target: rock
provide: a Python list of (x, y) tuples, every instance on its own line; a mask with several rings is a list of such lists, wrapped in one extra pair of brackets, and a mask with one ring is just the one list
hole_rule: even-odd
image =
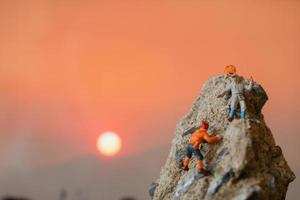
[[(246, 120), (236, 119), (230, 124), (227, 120), (228, 99), (217, 97), (231, 81), (229, 76), (222, 75), (211, 78), (207, 81), (202, 89), (200, 94), (194, 102), (190, 112), (177, 124), (169, 155), (161, 171), (153, 197), (154, 200), (182, 199), (196, 200), (227, 200), (284, 199), (289, 183), (295, 179), (295, 175), (290, 169), (282, 154), (280, 147), (276, 146), (274, 139), (270, 130), (265, 123), (261, 110), (268, 98), (266, 92), (259, 84), (255, 84), (255, 89), (246, 94), (246, 99), (248, 116)], [(190, 164), (190, 170), (187, 172), (180, 169), (180, 164), (185, 154), (187, 141), (190, 137), (190, 132), (203, 120), (207, 120), (210, 124), (209, 134), (218, 133), (223, 135), (223, 139), (220, 143), (214, 144), (202, 144), (201, 152), (204, 156), (204, 167), (212, 173), (204, 177), (198, 177), (195, 175), (196, 169), (196, 163), (193, 159)]]
[(136, 200), (136, 198), (132, 197), (123, 197), (119, 200)]
[(253, 96), (257, 97), (256, 98), (255, 104), (256, 110), (257, 113), (261, 112), (261, 110), (265, 104), (267, 102), (268, 98), (267, 94), (261, 85), (257, 84), (254, 84), (253, 87), (253, 91), (257, 94)]
[(230, 171), (221, 176), (218, 177), (211, 182), (208, 189), (207, 194), (210, 196), (212, 196), (218, 192), (221, 187), (225, 184), (233, 177), (234, 177), (234, 173), (233, 170), (230, 170)]
[(245, 188), (241, 190), (239, 195), (233, 198), (233, 200), (258, 200), (262, 198), (259, 195), (259, 194), (261, 190), (261, 188), (257, 186), (252, 187), (246, 188)]
[(159, 185), (158, 184), (154, 182), (152, 183), (151, 184), (149, 188), (149, 194), (151, 198), (153, 198), (155, 190), (157, 189), (155, 188)]
[(272, 158), (276, 158), (282, 155), (282, 150), (280, 146), (275, 146), (272, 150), (271, 154), (272, 152)]
[(1, 200), (29, 200), (29, 199), (21, 197), (16, 197), (8, 196), (6, 197), (5, 197)]
[(179, 197), (184, 193), (188, 191), (188, 190), (195, 181), (196, 179), (196, 173), (192, 174), (189, 174), (189, 176), (187, 176), (180, 182), (179, 183), (176, 189), (175, 194), (175, 198)]

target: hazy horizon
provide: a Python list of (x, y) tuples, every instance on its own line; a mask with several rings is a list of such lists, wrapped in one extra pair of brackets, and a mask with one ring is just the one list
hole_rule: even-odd
[[(300, 176), (300, 163), (297, 158), (300, 147), (299, 133), (300, 101), (299, 75), (300, 71), (300, 2), (291, 0), (283, 1), (217, 1), (183, 1), (179, 0), (153, 1), (123, 1), (119, 0), (105, 1), (71, 1), (41, 0), (17, 1), (0, 1), (0, 60), (1, 88), (0, 109), (2, 113), (0, 120), (1, 131), (0, 140), (0, 175), (7, 178), (11, 170), (15, 178), (20, 173), (59, 165), (82, 156), (91, 155), (106, 166), (110, 163), (123, 161), (125, 167), (117, 166), (123, 175), (123, 179), (113, 178), (109, 182), (94, 180), (98, 184), (102, 184), (103, 195), (115, 195), (113, 188), (116, 181), (119, 188), (128, 187), (132, 196), (143, 199), (148, 197), (146, 186), (157, 178), (168, 151), (176, 124), (189, 110), (205, 82), (209, 77), (221, 74), (225, 65), (232, 64), (237, 65), (238, 73), (247, 78), (251, 76), (264, 87), (270, 98), (263, 110), (265, 119), (275, 138), (276, 143), (282, 147), (285, 157), (296, 176)], [(123, 141), (123, 148), (116, 156), (108, 159), (100, 155), (96, 147), (96, 142), (99, 135), (107, 130), (117, 132)], [(50, 187), (43, 186), (41, 176), (37, 175), (37, 182), (26, 180), (36, 175), (28, 173), (20, 186), (25, 185), (29, 188), (35, 187), (50, 194), (57, 190), (54, 180), (47, 183)], [(287, 200), (296, 200), (300, 194), (298, 190), (300, 183), (297, 178), (290, 186), (287, 196)], [(9, 178), (2, 181), (0, 196), (5, 193), (4, 188), (14, 194), (15, 180)], [(132, 187), (128, 185), (134, 165), (140, 172), (139, 179), (134, 180)], [(134, 187), (142, 188), (136, 194), (132, 192)], [(63, 172), (57, 172), (57, 179)], [(20, 188), (25, 193), (29, 190)]]

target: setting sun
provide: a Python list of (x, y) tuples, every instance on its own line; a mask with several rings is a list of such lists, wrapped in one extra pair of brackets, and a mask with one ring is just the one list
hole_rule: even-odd
[(116, 133), (112, 132), (105, 132), (99, 136), (97, 143), (97, 147), (100, 153), (106, 156), (112, 156), (119, 152), (121, 148), (121, 140), (119, 136)]

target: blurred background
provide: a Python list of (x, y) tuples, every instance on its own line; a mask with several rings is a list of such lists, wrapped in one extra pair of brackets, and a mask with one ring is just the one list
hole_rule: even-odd
[[(142, 1), (132, 0), (125, 1), (43, 0), (36, 1), (0, 0), (0, 125), (1, 129), (0, 142), (0, 196), (7, 199), (14, 197), (36, 200), (90, 200), (149, 199), (148, 190), (150, 184), (158, 178), (161, 167), (167, 157), (176, 123), (187, 113), (205, 81), (211, 76), (221, 74), (225, 65), (232, 64), (238, 66), (238, 72), (247, 78), (251, 76), (264, 87), (270, 98), (263, 110), (265, 118), (293, 171), (299, 178), (300, 172), (299, 152), (300, 148), (299, 124), (300, 112), (300, 1), (293, 0), (263, 1), (205, 1), (187, 0)], [(113, 131), (121, 137), (122, 149), (115, 156), (106, 157), (97, 150), (97, 139), (104, 131)], [(287, 196), (288, 200), (298, 200), (300, 182), (298, 177), (290, 186)]]

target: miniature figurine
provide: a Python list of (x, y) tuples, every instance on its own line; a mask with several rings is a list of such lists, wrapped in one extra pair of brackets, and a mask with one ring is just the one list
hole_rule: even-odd
[(228, 75), (232, 75), (236, 74), (236, 67), (233, 65), (227, 65), (226, 67), (225, 65), (224, 73)]
[(197, 159), (197, 169), (199, 174), (205, 172), (203, 166), (203, 156), (200, 151), (201, 145), (204, 142), (211, 143), (215, 143), (221, 140), (223, 136), (219, 135), (213, 136), (208, 135), (207, 131), (209, 127), (209, 125), (207, 122), (203, 121), (200, 128), (197, 129), (192, 135), (188, 143), (187, 148), (186, 158), (183, 161), (183, 170), (188, 171), (189, 169), (188, 165), (193, 154), (194, 154)]
[(217, 96), (218, 98), (222, 97), (226, 94), (230, 92), (231, 92), (230, 110), (229, 113), (228, 120), (231, 121), (234, 119), (236, 112), (236, 110), (239, 102), (240, 108), (240, 118), (243, 119), (245, 118), (246, 112), (246, 106), (244, 93), (246, 89), (246, 91), (251, 91), (252, 89), (253, 83), (253, 79), (251, 76), (250, 80), (250, 84), (248, 85), (245, 84), (245, 81), (243, 77), (241, 76), (236, 75), (234, 76), (233, 77), (233, 82), (226, 88), (224, 92)]

